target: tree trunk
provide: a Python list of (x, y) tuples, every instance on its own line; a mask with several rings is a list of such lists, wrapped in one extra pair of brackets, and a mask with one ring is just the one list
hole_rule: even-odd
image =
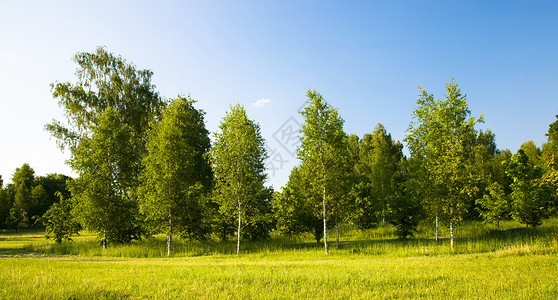
[[(384, 184), (382, 181), (381, 186), (381, 188), (382, 194), (381, 192), (382, 200), (382, 226), (385, 226), (385, 203)], [(382, 179), (383, 181), (383, 173), (382, 175)]]
[(436, 227), (435, 230), (435, 239), (437, 243), (439, 240), (439, 222), (438, 213), (436, 213), (435, 226)]
[(526, 224), (526, 229), (527, 239), (529, 239), (529, 229), (527, 220), (525, 220)]
[(240, 249), (240, 245), (241, 229), (241, 206), (239, 201), (238, 208), (238, 221), (237, 238), (237, 256), (239, 256)]
[(324, 244), (326, 256), (328, 253), (327, 234), (327, 219), (326, 200), (326, 192), (325, 181), (324, 183), (322, 199), (323, 197), (323, 217), (324, 237)]
[(169, 219), (168, 221), (169, 229), (167, 237), (167, 256), (170, 256), (171, 249), (172, 233), (172, 213), (170, 207), (169, 210), (169, 216), (168, 214)]
[(453, 204), (451, 204), (450, 207), (450, 240), (451, 248), (453, 251), (454, 247), (454, 242), (453, 225)]
[(103, 250), (106, 250), (107, 248), (106, 230), (105, 228), (103, 231), (103, 238), (102, 242)]
[(336, 244), (335, 248), (338, 249), (339, 245), (339, 232), (338, 215), (338, 205), (336, 202), (336, 214), (335, 218), (336, 226)]
[(454, 240), (453, 227), (453, 223), (454, 222), (450, 221), (450, 227), (449, 225), (450, 233), (450, 240), (451, 248), (453, 251), (454, 247)]

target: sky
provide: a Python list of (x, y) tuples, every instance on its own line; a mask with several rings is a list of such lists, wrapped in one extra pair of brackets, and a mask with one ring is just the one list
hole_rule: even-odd
[(76, 67), (71, 57), (78, 52), (93, 52), (99, 45), (135, 64), (138, 69), (151, 69), (154, 73), (152, 82), (163, 97), (170, 98), (189, 94), (206, 113), (206, 127), (214, 133), (229, 107), (238, 103), (246, 108), (248, 116), (259, 124), (271, 158), (267, 161), (269, 184), (278, 189), (287, 182), (290, 171), (296, 164), (296, 133), (304, 119), (298, 112), (305, 103), (307, 90), (312, 89), (322, 94), (325, 100), (339, 110), (346, 132), (361, 136), (372, 131), (377, 123), (382, 123), (395, 140), (403, 140), (416, 106), (419, 85), (438, 98), (444, 98), (444, 84), (454, 78), (468, 98), (472, 116), (483, 116), (486, 121), (477, 128), (490, 128), (495, 134), (498, 148), (516, 151), (524, 141), (533, 140), (539, 147), (546, 139), (545, 134), (558, 113), (558, 3), (553, 1), (228, 1), (15, 1), (0, 0), (0, 173), (5, 183), (9, 182), (16, 168), (27, 162), (38, 176), (55, 173), (77, 176), (65, 163), (70, 154), (60, 150), (43, 126), (54, 119), (64, 120), (63, 112), (52, 95), (50, 85), (54, 82), (75, 82)]

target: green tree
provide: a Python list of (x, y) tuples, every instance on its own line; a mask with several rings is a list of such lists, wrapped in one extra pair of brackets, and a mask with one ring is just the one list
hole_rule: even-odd
[(472, 219), (478, 219), (481, 217), (480, 212), (484, 209), (480, 207), (480, 203), (483, 201), (482, 198), (489, 193), (488, 188), (494, 181), (495, 168), (501, 168), (501, 164), (499, 165), (494, 163), (494, 157), (500, 153), (496, 146), (494, 133), (490, 129), (484, 130), (479, 130), (472, 148), (471, 163), (475, 181), (475, 191), (472, 197), (471, 196), (467, 205), (467, 213), (463, 218)]
[[(365, 181), (360, 183), (357, 187), (365, 185), (370, 189), (367, 194), (370, 195), (364, 199), (380, 202), (376, 204), (372, 203), (362, 203), (371, 208), (379, 206), (381, 222), (384, 225), (386, 221), (386, 212), (387, 198), (391, 196), (393, 192), (391, 189), (391, 180), (393, 175), (397, 170), (397, 165), (403, 158), (401, 143), (392, 140), (391, 135), (387, 132), (382, 124), (377, 124), (374, 130), (371, 134), (365, 134), (360, 142), (360, 148), (359, 159), (356, 165), (356, 171)], [(376, 221), (368, 225), (361, 224), (362, 228), (370, 228)], [(361, 211), (363, 207), (359, 207)], [(363, 210), (368, 211), (368, 209)]]
[[(64, 110), (66, 122), (54, 120), (45, 127), (57, 140), (59, 146), (70, 150), (71, 157), (70, 164), (80, 176), (72, 185), (72, 190), (75, 200), (84, 201), (75, 207), (86, 208), (80, 219), (88, 225), (107, 233), (110, 240), (125, 242), (138, 237), (137, 215), (137, 200), (133, 197), (138, 186), (141, 172), (141, 159), (145, 154), (146, 137), (150, 122), (157, 118), (161, 109), (164, 105), (150, 80), (153, 74), (150, 70), (137, 70), (134, 64), (99, 47), (92, 53), (82, 52), (75, 55), (73, 59), (78, 66), (75, 83), (65, 82), (56, 82), (51, 85), (53, 96)], [(100, 160), (93, 159), (88, 156), (96, 156)], [(114, 136), (110, 131), (114, 128)], [(98, 218), (100, 213), (104, 218)]]
[[(276, 192), (274, 198), (274, 208), (277, 219), (277, 227), (281, 232), (289, 234), (296, 234), (308, 232), (313, 235), (318, 244), (323, 236), (323, 223), (320, 205), (316, 205), (319, 201), (319, 196), (313, 193), (310, 187), (309, 179), (304, 173), (304, 166), (299, 166), (292, 169), (287, 183), (282, 189), (281, 193)], [(318, 199), (308, 199), (312, 197)]]
[(117, 113), (134, 134), (134, 139), (139, 141), (134, 145), (145, 151), (146, 132), (150, 123), (159, 113), (164, 104), (155, 90), (155, 86), (151, 83), (152, 71), (148, 70), (138, 70), (134, 64), (128, 62), (120, 56), (107, 52), (104, 48), (98, 47), (94, 53), (80, 52), (73, 56), (73, 61), (79, 66), (76, 72), (77, 82), (56, 82), (51, 85), (53, 96), (59, 100), (58, 104), (63, 108), (67, 120), (67, 124), (54, 120), (44, 127), (58, 140), (59, 147), (64, 148), (69, 147), (72, 152), (84, 137), (89, 137), (93, 129), (98, 125), (102, 116), (109, 107)]
[(29, 221), (26, 211), (19, 207), (15, 206), (10, 209), (10, 222), (14, 228), (17, 233), (20, 228), (27, 226)]
[(34, 170), (29, 165), (25, 163), (21, 167), (16, 169), (13, 175), (12, 179), (14, 195), (13, 205), (10, 210), (10, 217), (12, 225), (17, 229), (23, 227), (27, 227), (29, 224), (29, 217), (34, 205), (31, 192), (34, 187), (34, 179), (35, 181)]
[(477, 199), (477, 202), (480, 208), (479, 211), (481, 216), (486, 223), (492, 222), (497, 224), (499, 229), (499, 222), (504, 219), (508, 217), (510, 213), (510, 201), (508, 196), (505, 192), (504, 188), (501, 184), (497, 182), (493, 182), (487, 189), (487, 193), (481, 198)]
[(8, 224), (10, 219), (10, 210), (12, 205), (7, 192), (3, 185), (3, 180), (1, 174), (0, 177), (0, 228), (2, 228)]
[(351, 188), (346, 197), (349, 201), (347, 208), (348, 212), (346, 217), (347, 221), (362, 230), (369, 229), (377, 226), (381, 217), (381, 202), (373, 192), (373, 188), (368, 175), (368, 169), (364, 163), (362, 157), (369, 153), (369, 146), (361, 140), (354, 134), (350, 134), (348, 142), (349, 154), (353, 167), (351, 174), (352, 183)]
[(541, 157), (542, 153), (540, 148), (536, 146), (532, 139), (521, 144), (520, 149), (523, 150), (525, 154), (529, 157), (529, 162), (534, 166), (541, 166), (542, 168), (542, 162)]
[(548, 131), (546, 134), (547, 140), (542, 146), (542, 152), (541, 150), (542, 160), (544, 161), (543, 165), (546, 170), (550, 169), (554, 171), (558, 169), (558, 115), (556, 115), (557, 120), (550, 124)]
[(256, 227), (260, 226), (264, 227), (263, 232), (267, 233), (272, 224), (263, 221), (260, 212), (264, 211), (271, 212), (270, 199), (272, 195), (270, 189), (264, 186), (266, 178), (264, 161), (267, 155), (263, 139), (261, 135), (259, 125), (253, 121), (248, 119), (244, 108), (239, 105), (234, 105), (223, 119), (219, 127), (220, 132), (216, 133), (214, 143), (210, 153), (212, 167), (215, 178), (214, 199), (219, 205), (219, 211), (223, 220), (230, 224), (232, 219), (236, 219), (237, 256), (240, 252), (241, 231), (245, 226)]
[(410, 125), (405, 139), (412, 155), (422, 164), (425, 176), (422, 189), (429, 212), (436, 217), (436, 239), (438, 236), (438, 222), (439, 216), (449, 223), (450, 234), (452, 249), (454, 244), (453, 230), (466, 212), (468, 200), (475, 191), (474, 178), (474, 173), (471, 166), (471, 148), (474, 144), (477, 133), (473, 126), (477, 123), (482, 122), (482, 118), (470, 117), (466, 96), (462, 94), (460, 89), (453, 79), (450, 83), (446, 83), (445, 88), (447, 94), (444, 100), (434, 99), (433, 95), (427, 93), (425, 89), (419, 86), (420, 94), (417, 102), (418, 106), (413, 112), (413, 120)]
[(403, 159), (398, 165), (397, 171), (393, 173), (391, 177), (390, 188), (391, 192), (387, 197), (386, 206), (387, 216), (390, 223), (396, 227), (396, 234), (401, 240), (413, 235), (416, 231), (423, 214), (423, 209), (422, 204), (415, 195), (414, 183), (411, 176), (412, 172), (412, 165)]
[(56, 192), (56, 195), (59, 199), (59, 201), (53, 204), (38, 221), (42, 223), (45, 227), (45, 231), (47, 232), (46, 238), (48, 239), (52, 238), (55, 242), (59, 244), (64, 240), (72, 241), (71, 236), (79, 233), (79, 224), (76, 222), (72, 213), (72, 204), (70, 200), (63, 197), (62, 192)]
[(138, 155), (133, 132), (129, 126), (122, 121), (120, 114), (110, 107), (100, 117), (99, 123), (93, 130), (91, 137), (82, 137), (78, 147), (73, 150), (73, 155), (69, 162), (71, 167), (81, 175), (70, 183), (69, 188), (76, 203), (74, 210), (81, 224), (90, 230), (98, 232), (102, 240), (103, 249), (106, 249), (107, 243), (114, 242), (122, 243), (140, 238), (142, 231), (138, 218), (137, 203), (133, 196), (135, 184), (135, 177), (130, 169), (137, 169)]
[(35, 183), (38, 187), (39, 185), (44, 189), (45, 197), (42, 203), (38, 203), (39, 207), (38, 209), (42, 212), (46, 212), (52, 204), (58, 202), (60, 198), (55, 194), (61, 193), (64, 198), (70, 198), (71, 196), (67, 186), (67, 182), (72, 180), (72, 178), (68, 176), (61, 174), (48, 174), (45, 176), (39, 176), (35, 178)]
[(24, 163), (21, 167), (17, 168), (14, 173), (12, 178), (12, 182), (15, 186), (19, 186), (23, 185), (24, 186), (28, 189), (30, 190), (33, 186), (33, 185), (35, 178), (35, 173), (33, 169), (26, 163)]
[(556, 214), (558, 211), (558, 115), (556, 115), (557, 120), (550, 124), (547, 134), (548, 140), (542, 145), (541, 164), (545, 171), (541, 181), (549, 188), (549, 192), (551, 192), (551, 200), (553, 203), (549, 209), (549, 214)]
[(301, 143), (297, 151), (297, 156), (301, 161), (302, 164), (307, 166), (312, 187), (314, 188), (313, 193), (321, 196), (324, 245), (326, 254), (328, 254), (327, 233), (327, 225), (329, 217), (330, 203), (336, 199), (335, 195), (339, 188), (337, 185), (337, 179), (341, 176), (345, 176), (338, 171), (343, 167), (344, 161), (344, 157), (348, 155), (348, 150), (346, 134), (343, 130), (343, 120), (338, 114), (337, 110), (325, 102), (320, 94), (315, 91), (308, 90), (307, 95), (307, 105), (301, 113), (305, 119), (301, 131)]
[(507, 166), (507, 174), (514, 180), (511, 185), (512, 191), (511, 195), (512, 201), (512, 207), (511, 214), (514, 219), (521, 223), (525, 224), (527, 236), (529, 235), (529, 225), (534, 227), (541, 224), (543, 219), (547, 217), (550, 194), (547, 187), (541, 179), (543, 173), (541, 168), (532, 164), (524, 150), (519, 149), (517, 153), (513, 155)]
[(180, 96), (167, 106), (158, 122), (151, 127), (147, 144), (148, 155), (143, 159), (145, 170), (141, 178), (142, 184), (140, 191), (140, 210), (154, 227), (157, 232), (165, 232), (167, 236), (167, 254), (170, 255), (173, 232), (182, 232), (187, 234), (190, 239), (202, 239), (210, 232), (207, 214), (207, 206), (204, 202), (205, 196), (211, 188), (212, 174), (208, 159), (208, 152), (210, 148), (210, 141), (204, 121), (204, 112), (193, 107), (195, 100)]
[(30, 192), (31, 203), (31, 207), (29, 209), (29, 216), (34, 219), (39, 218), (50, 207), (49, 198), (43, 186), (37, 183)]

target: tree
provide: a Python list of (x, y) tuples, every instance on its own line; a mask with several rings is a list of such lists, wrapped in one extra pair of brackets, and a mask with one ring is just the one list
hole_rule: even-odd
[(89, 137), (91, 132), (99, 123), (102, 116), (110, 106), (121, 117), (123, 123), (128, 125), (134, 134), (134, 139), (140, 141), (134, 145), (145, 151), (146, 132), (151, 121), (159, 115), (160, 110), (164, 105), (150, 80), (154, 72), (147, 70), (137, 70), (135, 65), (127, 62), (123, 57), (107, 52), (104, 48), (98, 47), (94, 53), (80, 52), (73, 56), (73, 60), (79, 67), (75, 74), (77, 78), (77, 83), (64, 82), (56, 82), (51, 85), (53, 97), (59, 99), (58, 105), (63, 107), (67, 120), (67, 124), (54, 120), (44, 127), (58, 140), (59, 147), (63, 148), (68, 147), (72, 152), (82, 138)]
[(542, 145), (541, 164), (545, 172), (541, 180), (542, 183), (549, 188), (551, 200), (553, 203), (549, 209), (549, 214), (556, 214), (558, 211), (558, 115), (556, 115), (557, 120), (550, 124), (547, 134), (548, 140)]
[[(57, 139), (58, 144), (62, 149), (69, 148), (71, 155), (70, 164), (80, 176), (71, 186), (73, 196), (76, 200), (85, 202), (76, 204), (83, 212), (80, 220), (90, 227), (101, 231), (104, 236), (115, 241), (125, 242), (138, 237), (140, 228), (137, 223), (137, 201), (134, 196), (138, 186), (141, 172), (141, 159), (145, 154), (146, 137), (150, 122), (156, 119), (164, 104), (151, 81), (153, 73), (149, 70), (137, 70), (134, 64), (99, 47), (94, 53), (81, 52), (76, 54), (73, 59), (78, 66), (76, 73), (77, 82), (56, 82), (51, 85), (53, 96), (64, 110), (66, 123), (55, 120), (44, 127)], [(103, 244), (106, 247), (106, 237)]]
[(55, 242), (59, 244), (64, 240), (72, 241), (71, 236), (79, 233), (79, 225), (75, 220), (72, 214), (72, 204), (70, 200), (66, 198), (64, 198), (62, 192), (56, 192), (56, 196), (60, 199), (58, 202), (53, 204), (38, 221), (42, 223), (45, 227), (45, 231), (47, 232), (46, 238), (48, 239), (52, 238)]
[(2, 177), (0, 174), (0, 228), (2, 228), (9, 223), (10, 217), (10, 210), (12, 205), (7, 193), (6, 189), (4, 189)]
[(261, 135), (259, 125), (253, 121), (248, 119), (244, 107), (236, 105), (231, 107), (219, 126), (220, 132), (216, 133), (214, 143), (210, 153), (211, 161), (215, 178), (214, 199), (219, 205), (219, 211), (223, 219), (230, 224), (231, 219), (236, 218), (237, 256), (240, 252), (241, 231), (244, 227), (249, 226), (254, 227), (263, 226), (265, 233), (271, 224), (265, 224), (259, 214), (253, 214), (260, 211), (262, 207), (267, 207), (267, 211), (271, 212), (270, 199), (272, 191), (264, 186), (266, 179), (264, 160), (267, 156), (264, 140)]
[(153, 225), (157, 232), (164, 231), (167, 235), (167, 254), (170, 255), (172, 235), (174, 231), (186, 233), (190, 239), (203, 239), (210, 230), (208, 221), (206, 205), (203, 200), (211, 187), (212, 177), (211, 168), (208, 161), (208, 152), (210, 148), (210, 141), (204, 121), (204, 112), (193, 107), (195, 100), (180, 96), (168, 105), (163, 111), (160, 119), (149, 132), (147, 145), (148, 155), (142, 160), (145, 170), (141, 178), (142, 185), (140, 189), (140, 210)]
[(542, 153), (540, 148), (536, 146), (532, 139), (521, 144), (520, 149), (524, 151), (524, 152), (529, 158), (529, 162), (534, 166), (542, 166), (541, 155)]
[(10, 222), (14, 228), (17, 233), (18, 229), (27, 226), (29, 221), (26, 211), (19, 207), (15, 206), (10, 209)]
[(13, 175), (12, 179), (14, 194), (14, 198), (13, 205), (10, 210), (10, 217), (12, 225), (17, 229), (23, 227), (27, 227), (29, 224), (29, 219), (30, 213), (34, 205), (31, 192), (34, 187), (34, 179), (35, 181), (34, 170), (29, 165), (25, 163), (21, 167), (16, 169)]
[(547, 136), (547, 141), (542, 146), (542, 158), (544, 162), (543, 166), (544, 166), (546, 170), (551, 169), (555, 171), (558, 166), (558, 115), (556, 115), (557, 120), (550, 124), (548, 131), (545, 135)]
[(408, 128), (405, 140), (408, 144), (412, 156), (418, 159), (424, 168), (423, 195), (429, 210), (436, 217), (436, 239), (438, 236), (438, 220), (440, 216), (449, 223), (451, 243), (452, 249), (454, 244), (453, 228), (461, 220), (467, 209), (467, 200), (475, 190), (473, 171), (471, 167), (471, 150), (477, 134), (474, 126), (477, 122), (482, 122), (482, 118), (470, 117), (466, 96), (462, 94), (460, 89), (453, 79), (450, 83), (446, 83), (445, 88), (447, 94), (444, 100), (434, 99), (433, 95), (427, 93), (425, 89), (419, 86), (420, 94), (417, 102), (418, 106), (413, 112), (413, 120)]
[(41, 212), (41, 215), (49, 209), (52, 204), (57, 202), (61, 199), (55, 194), (60, 193), (66, 199), (71, 197), (70, 193), (67, 186), (67, 182), (72, 180), (72, 178), (68, 176), (61, 174), (48, 174), (45, 176), (39, 176), (35, 178), (35, 184), (42, 187), (44, 191), (44, 198), (42, 199), (43, 203), (37, 203), (38, 207), (37, 210)]
[[(378, 223), (373, 217), (379, 210), (382, 225), (386, 223), (386, 212), (387, 198), (392, 195), (391, 184), (392, 175), (396, 172), (398, 163), (403, 159), (402, 146), (399, 142), (395, 142), (387, 132), (382, 124), (377, 124), (374, 130), (371, 134), (365, 134), (359, 144), (359, 158), (356, 164), (356, 172), (361, 179), (356, 186), (359, 191), (356, 195), (367, 195), (365, 196), (356, 198), (358, 202), (357, 211), (362, 211), (372, 215), (367, 219), (358, 218), (354, 220), (361, 228), (369, 228)], [(369, 223), (370, 224), (362, 224), (362, 221)], [(380, 203), (370, 203), (376, 201)]]
[(500, 153), (496, 146), (494, 133), (490, 129), (484, 130), (479, 130), (472, 148), (471, 163), (475, 182), (475, 193), (469, 200), (467, 207), (467, 213), (464, 217), (468, 219), (479, 219), (481, 216), (481, 203), (484, 196), (489, 194), (488, 188), (495, 180), (495, 172), (502, 172), (496, 169), (501, 169), (501, 164), (494, 162), (494, 157)]
[(480, 207), (479, 212), (485, 223), (492, 222), (496, 223), (499, 229), (499, 222), (504, 219), (508, 217), (510, 213), (510, 201), (508, 195), (505, 193), (504, 188), (500, 183), (494, 181), (487, 189), (487, 193), (481, 198), (477, 199), (477, 202)]
[(405, 239), (409, 236), (413, 236), (413, 233), (417, 231), (417, 228), (423, 214), (423, 208), (418, 198), (414, 195), (413, 182), (411, 175), (411, 164), (403, 159), (398, 165), (397, 171), (393, 173), (391, 177), (390, 188), (391, 192), (387, 197), (387, 204), (386, 209), (389, 222), (396, 227), (396, 235), (401, 239)]
[(348, 139), (349, 155), (353, 168), (351, 172), (352, 178), (352, 183), (351, 188), (347, 196), (349, 200), (347, 207), (348, 212), (346, 219), (359, 229), (363, 230), (372, 228), (378, 225), (381, 215), (381, 203), (372, 192), (372, 185), (368, 176), (368, 170), (363, 163), (363, 154), (368, 152), (368, 147), (354, 134), (350, 134)]
[(307, 166), (312, 187), (314, 188), (313, 193), (321, 196), (324, 245), (326, 254), (328, 254), (327, 233), (327, 225), (330, 201), (334, 199), (335, 191), (340, 188), (336, 184), (339, 177), (344, 175), (338, 172), (342, 167), (344, 156), (348, 155), (347, 150), (348, 150), (346, 134), (343, 130), (343, 119), (339, 117), (337, 110), (325, 102), (320, 94), (315, 91), (308, 90), (307, 95), (307, 105), (301, 113), (305, 119), (301, 131), (301, 143), (297, 151), (297, 157), (300, 159), (302, 164)]
[(76, 203), (74, 210), (81, 224), (90, 230), (98, 232), (105, 250), (109, 242), (123, 243), (140, 238), (142, 232), (138, 217), (137, 204), (132, 193), (136, 184), (132, 169), (137, 169), (138, 155), (133, 132), (129, 126), (123, 122), (120, 115), (113, 109), (109, 107), (100, 117), (98, 126), (94, 127), (91, 137), (82, 137), (78, 147), (73, 150), (73, 155), (69, 162), (71, 167), (81, 175), (70, 183), (69, 188)]
[[(282, 232), (290, 234), (297, 234), (307, 232), (311, 233), (318, 244), (323, 236), (323, 224), (320, 205), (315, 205), (319, 202), (319, 198), (316, 194), (312, 193), (312, 189), (310, 186), (309, 179), (305, 174), (304, 166), (300, 166), (293, 168), (289, 176), (289, 181), (282, 189), (281, 193), (276, 192), (274, 199), (274, 204), (275, 214), (277, 218), (277, 228)], [(308, 199), (313, 197), (318, 199)]]
[(550, 194), (548, 188), (541, 179), (543, 174), (541, 168), (532, 164), (524, 150), (519, 149), (517, 153), (513, 155), (507, 166), (507, 174), (514, 180), (511, 185), (512, 191), (511, 195), (512, 201), (512, 207), (511, 214), (514, 219), (521, 223), (525, 224), (527, 236), (529, 236), (529, 225), (534, 227), (540, 225), (543, 219), (547, 216)]

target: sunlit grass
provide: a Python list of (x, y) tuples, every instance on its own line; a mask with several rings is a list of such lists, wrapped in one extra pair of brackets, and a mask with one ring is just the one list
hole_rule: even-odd
[(558, 299), (558, 218), (544, 221), (542, 226), (530, 231), (530, 238), (526, 237), (523, 226), (513, 221), (502, 222), (499, 228), (477, 222), (464, 222), (457, 230), (456, 248), (452, 250), (447, 239), (447, 228), (441, 232), (442, 240), (436, 244), (432, 224), (421, 224), (415, 239), (398, 240), (391, 225), (361, 232), (346, 225), (341, 227), (341, 242), (338, 250), (334, 248), (334, 232), (329, 236), (331, 251), (329, 256), (324, 255), (323, 244), (317, 244), (310, 235), (285, 236), (274, 233), (271, 239), (257, 242), (243, 241), (241, 257), (235, 255), (235, 241), (222, 242), (214, 240), (198, 242), (174, 239), (171, 258), (166, 256), (164, 235), (125, 245), (111, 245), (105, 252), (93, 233), (83, 232), (71, 242), (58, 245), (46, 240), (42, 232), (0, 233), (0, 299), (128, 299), (171, 298), (246, 299), (270, 298), (277, 299), (323, 298), (332, 299), (409, 298)]
[[(530, 252), (545, 253), (558, 253), (558, 218), (547, 220), (540, 226), (532, 230), (528, 239), (523, 227), (515, 221), (503, 221), (499, 228), (476, 221), (465, 222), (456, 229), (456, 246), (452, 250), (444, 227), (441, 231), (441, 238), (439, 242), (434, 241), (434, 227), (430, 224), (421, 224), (415, 238), (406, 240), (397, 239), (393, 226), (384, 226), (364, 231), (357, 230), (348, 225), (341, 226), (339, 249), (335, 249), (335, 232), (329, 231), (330, 256), (359, 255), (377, 255), (398, 257), (485, 253), (513, 249)], [(124, 245), (111, 245), (104, 251), (95, 235), (84, 231), (71, 242), (65, 242), (59, 245), (45, 239), (41, 231), (32, 231), (18, 234), (0, 234), (0, 254), (33, 253), (43, 255), (67, 255), (87, 257), (101, 256), (114, 257), (147, 258), (167, 257), (165, 236), (161, 235)], [(271, 239), (260, 241), (241, 241), (241, 255), (260, 256), (320, 257), (324, 254), (323, 243), (316, 243), (311, 234), (306, 234), (290, 236), (274, 233)], [(235, 241), (220, 241), (216, 240), (196, 241), (175, 238), (172, 245), (172, 257), (221, 256), (235, 255), (236, 248)]]

